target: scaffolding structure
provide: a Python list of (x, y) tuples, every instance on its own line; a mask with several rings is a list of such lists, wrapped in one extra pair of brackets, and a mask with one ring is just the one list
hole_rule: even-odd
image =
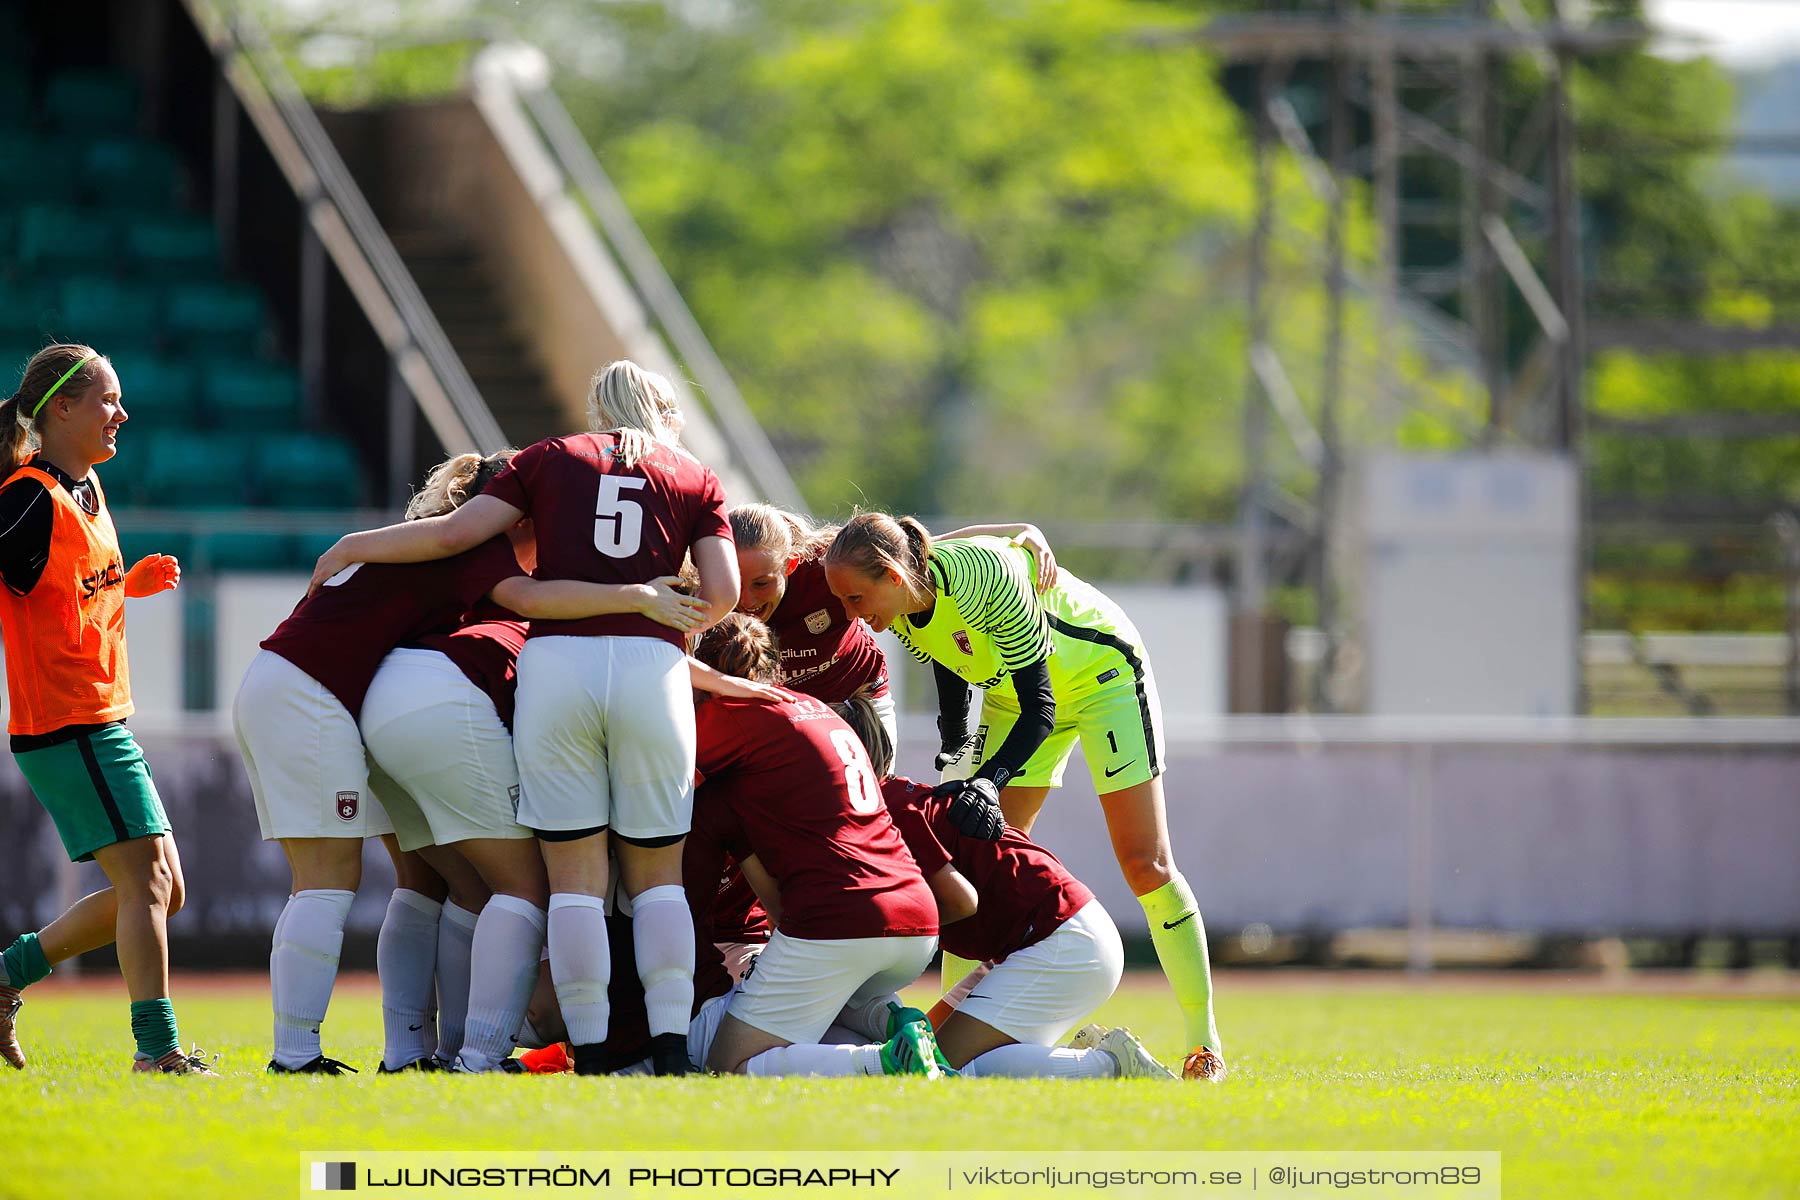
[[(1304, 519), (1308, 581), (1316, 600), (1323, 650), (1310, 687), (1309, 707), (1328, 712), (1344, 629), (1331, 559), (1343, 512), (1347, 194), (1353, 181), (1367, 181), (1379, 234), (1373, 291), (1377, 303), (1375, 429), (1390, 434), (1402, 408), (1395, 343), (1414, 313), (1432, 314), (1428, 336), (1471, 374), (1486, 402), (1480, 445), (1523, 445), (1581, 457), (1588, 428), (1645, 436), (1800, 434), (1800, 418), (1714, 414), (1645, 422), (1598, 422), (1585, 411), (1583, 376), (1590, 352), (1607, 347), (1707, 354), (1766, 348), (1800, 349), (1800, 328), (1733, 329), (1686, 320), (1606, 320), (1590, 327), (1583, 276), (1582, 230), (1576, 181), (1577, 127), (1570, 86), (1572, 68), (1582, 60), (1641, 49), (1656, 31), (1637, 20), (1592, 20), (1579, 0), (1547, 0), (1534, 17), (1520, 0), (1442, 0), (1426, 5), (1399, 0), (1269, 0), (1263, 12), (1222, 16), (1155, 42), (1204, 46), (1247, 91), (1255, 154), (1255, 206), (1247, 278), (1249, 369), (1243, 428), (1245, 479), (1239, 505), (1236, 571), (1237, 647), (1253, 655), (1268, 610), (1271, 529), (1294, 516), (1270, 482), (1271, 413), (1315, 472), (1314, 496)], [(1309, 423), (1270, 338), (1270, 242), (1277, 202), (1270, 161), (1279, 144), (1299, 160), (1315, 192), (1326, 202), (1326, 314), (1315, 425)], [(1250, 672), (1235, 679), (1237, 707), (1261, 712), (1283, 705), (1265, 674)], [(1421, 203), (1408, 186), (1412, 170), (1454, 171), (1453, 202)], [(1406, 248), (1425, 240), (1449, 252), (1442, 262), (1409, 263)], [(1312, 119), (1303, 121), (1292, 99), (1295, 72), (1304, 69)], [(1583, 575), (1594, 514), (1583, 489)], [(1519, 80), (1540, 80), (1524, 112), (1516, 111)], [(1516, 109), (1502, 112), (1503, 73)], [(1509, 71), (1519, 57), (1530, 58), (1536, 71)], [(1600, 153), (1643, 151), (1630, 146), (1589, 148)]]

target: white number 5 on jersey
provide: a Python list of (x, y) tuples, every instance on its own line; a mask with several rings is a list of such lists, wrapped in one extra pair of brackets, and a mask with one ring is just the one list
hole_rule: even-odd
[(615, 558), (629, 558), (637, 554), (641, 544), (643, 516), (641, 504), (637, 500), (624, 498), (623, 491), (643, 488), (647, 481), (641, 478), (605, 474), (600, 480), (597, 500), (595, 530), (595, 546), (602, 553)]

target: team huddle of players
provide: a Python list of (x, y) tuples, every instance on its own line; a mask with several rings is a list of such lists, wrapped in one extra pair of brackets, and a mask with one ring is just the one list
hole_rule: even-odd
[[(668, 381), (623, 361), (594, 377), (587, 432), (489, 456), (460, 455), (434, 470), (401, 524), (346, 536), (320, 559), (308, 595), (260, 647), (232, 710), (263, 836), (283, 847), (293, 878), (270, 953), (274, 1072), (336, 1074), (353, 1068), (327, 1055), (321, 1039), (366, 838), (383, 838), (399, 874), (377, 946), (386, 1037), (381, 1071), (571, 1069), (577, 1072), (1175, 1077), (1127, 1030), (1078, 1025), (1111, 995), (1123, 972), (1119, 930), (1092, 894), (1028, 833), (1076, 740), (1082, 740), (1126, 879), (1140, 899), (1193, 1040), (1184, 1075), (1223, 1078), (1201, 919), (1169, 851), (1162, 807), (1160, 713), (1139, 638), (1108, 599), (1062, 570), (1031, 527), (979, 527), (932, 539), (917, 522), (865, 512), (837, 530), (767, 505), (728, 506), (718, 478), (679, 445), (680, 413)], [(894, 709), (875, 632), (888, 628), (935, 670), (944, 783), (930, 786), (893, 775)], [(898, 1001), (940, 948), (960, 982), (928, 1016)], [(156, 1056), (160, 1070), (201, 1070), (194, 1056)], [(969, 686), (985, 693), (980, 728), (969, 731)], [(17, 992), (0, 1032), (11, 1042)]]

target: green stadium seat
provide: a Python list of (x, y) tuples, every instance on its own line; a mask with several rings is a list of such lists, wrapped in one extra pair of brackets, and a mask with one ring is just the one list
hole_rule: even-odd
[(218, 271), (219, 253), (217, 230), (211, 222), (203, 218), (172, 216), (148, 216), (127, 222), (122, 234), (126, 257), (144, 274), (154, 276), (213, 274)]
[(294, 369), (285, 365), (253, 361), (239, 362), (225, 360), (208, 366), (203, 373), (201, 384), (211, 422), (222, 429), (261, 433), (296, 428), (302, 417), (302, 399), (299, 379)]
[(63, 133), (90, 136), (134, 133), (137, 125), (138, 88), (131, 76), (121, 72), (98, 70), (70, 70), (54, 76), (45, 89), (43, 107), (45, 116), (53, 127)]
[(0, 338), (10, 347), (16, 341), (46, 338), (49, 330), (57, 324), (57, 308), (54, 288), (32, 281), (12, 281), (0, 276)]
[(245, 438), (239, 435), (201, 432), (157, 432), (144, 439), (145, 455), (143, 470), (143, 503), (157, 507), (213, 509), (242, 507), (247, 503), (246, 472), (241, 468), (249, 447)]
[(81, 157), (82, 180), (89, 195), (96, 203), (135, 210), (163, 210), (179, 205), (185, 186), (184, 171), (175, 153), (162, 143), (140, 138), (109, 138), (91, 144)]
[[(340, 539), (342, 533), (305, 533), (294, 536), (292, 550), (294, 568), (310, 571), (320, 557)], [(351, 532), (347, 528), (344, 533)]]
[(153, 338), (160, 321), (160, 291), (151, 285), (119, 280), (109, 276), (78, 276), (64, 281), (60, 288), (59, 325), (66, 336), (75, 337), (109, 353), (117, 353), (120, 341), (142, 342)]
[(156, 356), (125, 353), (112, 356), (119, 375), (131, 432), (140, 436), (153, 431), (194, 430), (202, 424), (202, 407), (197, 368), (189, 362)]
[(69, 203), (78, 199), (81, 184), (76, 148), (66, 142), (38, 136), (20, 129), (0, 129), (0, 204)]
[(204, 559), (207, 565), (217, 570), (249, 570), (286, 571), (292, 569), (293, 550), (292, 539), (285, 534), (262, 532), (218, 532), (201, 534), (196, 539), (195, 550), (196, 560)]
[(21, 267), (29, 271), (44, 271), (86, 266), (105, 268), (113, 265), (117, 243), (115, 226), (106, 215), (83, 209), (46, 205), (33, 205), (20, 212), (16, 228), (14, 256)]
[[(189, 534), (145, 526), (133, 519), (131, 513), (115, 511), (114, 516), (120, 540), (122, 556), (128, 568), (150, 554), (168, 554), (178, 558), (185, 570), (193, 558), (195, 539)], [(107, 470), (104, 464), (100, 470)]]
[[(19, 127), (28, 123), (31, 115), (31, 95), (29, 81), (21, 68), (25, 64), (15, 63), (5, 56), (0, 58), (0, 127)], [(4, 23), (0, 21), (0, 37), (5, 37)], [(0, 56), (4, 56), (6, 52), (0, 49)]]
[(244, 343), (260, 338), (265, 329), (266, 315), (262, 296), (256, 288), (247, 284), (219, 282), (184, 282), (169, 287), (165, 315), (165, 328), (171, 337), (195, 343), (206, 343), (205, 349), (219, 351), (221, 339), (234, 350), (244, 350)]
[(97, 468), (109, 505), (116, 506), (145, 503), (146, 477), (151, 459), (150, 431), (137, 425), (134, 418), (121, 428), (114, 457)]
[(0, 335), (0, 399), (9, 394), (17, 387), (30, 360), (45, 343), (42, 339), (26, 339)]
[(297, 508), (354, 508), (363, 502), (362, 468), (353, 447), (341, 437), (313, 434), (279, 434), (260, 439), (253, 458), (256, 489), (262, 502), (271, 506)]

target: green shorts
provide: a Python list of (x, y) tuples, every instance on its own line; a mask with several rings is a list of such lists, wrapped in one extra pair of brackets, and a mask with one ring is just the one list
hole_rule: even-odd
[(91, 861), (96, 850), (128, 839), (170, 832), (171, 828), (146, 762), (131, 732), (121, 723), (83, 731), (48, 746), (15, 752), (16, 762), (38, 800), (50, 814), (72, 862)]
[[(1059, 696), (1053, 731), (1008, 785), (1061, 788), (1065, 766), (1079, 739), (1097, 794), (1104, 795), (1146, 782), (1162, 774), (1165, 756), (1160, 707), (1150, 666), (1140, 656), (1115, 683), (1066, 702)], [(971, 774), (984, 762), (988, 751), (1000, 747), (1020, 716), (1013, 696), (995, 691), (984, 693), (972, 760), (961, 773), (953, 767), (946, 775)]]

